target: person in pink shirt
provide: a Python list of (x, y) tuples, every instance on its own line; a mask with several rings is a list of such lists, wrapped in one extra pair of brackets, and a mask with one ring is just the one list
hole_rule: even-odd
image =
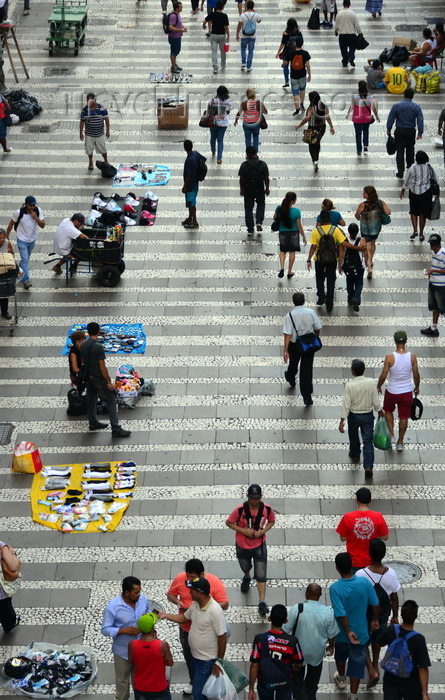
[(176, 60), (181, 50), (181, 42), (183, 33), (188, 31), (183, 25), (182, 18), (180, 14), (182, 10), (182, 3), (177, 0), (173, 4), (173, 11), (169, 14), (168, 41), (170, 45), (171, 71), (173, 73), (178, 73), (183, 70), (177, 64)]

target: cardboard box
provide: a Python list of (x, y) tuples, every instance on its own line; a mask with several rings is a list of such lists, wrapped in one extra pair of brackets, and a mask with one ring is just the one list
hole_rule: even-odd
[(409, 50), (407, 51), (413, 51), (415, 48), (417, 44), (413, 39), (408, 38), (404, 37), (396, 36), (394, 38), (393, 36), (393, 41), (392, 45), (395, 46), (395, 45), (404, 46)]
[(166, 106), (159, 102), (157, 106), (158, 126), (159, 129), (186, 129), (188, 126), (188, 103), (186, 102), (172, 106)]

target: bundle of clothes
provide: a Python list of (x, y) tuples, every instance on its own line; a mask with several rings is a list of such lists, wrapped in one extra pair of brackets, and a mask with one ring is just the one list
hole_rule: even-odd
[(119, 223), (124, 223), (128, 226), (138, 225), (153, 225), (155, 222), (159, 197), (149, 190), (143, 198), (139, 198), (132, 192), (127, 193), (124, 197), (115, 193), (108, 198), (101, 192), (96, 192), (93, 197), (90, 211), (86, 221), (87, 225), (96, 227), (101, 226), (113, 226)]
[(20, 122), (24, 121), (28, 121), (41, 112), (43, 108), (39, 104), (36, 98), (32, 96), (24, 89), (20, 89), (18, 90), (11, 90), (5, 93), (5, 97), (10, 105), (11, 113), (15, 115), (19, 118)]

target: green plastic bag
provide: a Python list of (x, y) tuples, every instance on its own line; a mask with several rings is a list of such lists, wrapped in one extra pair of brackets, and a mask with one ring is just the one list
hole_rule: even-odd
[(385, 417), (378, 417), (376, 425), (374, 431), (373, 439), (374, 447), (378, 449), (385, 450), (391, 449), (391, 440), (389, 431), (387, 423)]
[(220, 664), (235, 688), (237, 693), (238, 693), (245, 689), (249, 684), (249, 680), (242, 670), (230, 661), (226, 659), (218, 659), (218, 663)]

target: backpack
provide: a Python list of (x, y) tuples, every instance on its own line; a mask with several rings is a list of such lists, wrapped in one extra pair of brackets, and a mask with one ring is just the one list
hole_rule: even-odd
[(407, 640), (419, 633), (414, 630), (405, 635), (400, 635), (400, 626), (394, 623), (394, 629), (397, 637), (388, 646), (387, 650), (381, 663), (381, 667), (387, 672), (395, 676), (402, 678), (408, 678), (413, 670), (413, 666), (408, 647)]
[(247, 20), (245, 27), (243, 29), (243, 34), (246, 36), (252, 36), (255, 34), (256, 30), (256, 23), (253, 19), (255, 13), (253, 13), (252, 17), (248, 17), (247, 18), (247, 13), (245, 13)]
[(200, 182), (204, 181), (206, 177), (208, 170), (208, 168), (204, 159), (200, 157), (198, 157), (197, 170), (197, 180)]
[(303, 57), (301, 51), (298, 53), (296, 53), (291, 62), (291, 69), (297, 71), (304, 70), (305, 67)]
[[(354, 250), (347, 248), (344, 257), (343, 261), (342, 268), (346, 276), (353, 277), (359, 277), (360, 272), (363, 268), (361, 260), (359, 251)], [(359, 241), (360, 243), (360, 237), (358, 237)], [(359, 245), (358, 244), (354, 242), (355, 245)]]
[(321, 226), (316, 227), (320, 235), (317, 254), (317, 261), (323, 264), (328, 264), (335, 263), (337, 259), (337, 248), (336, 243), (332, 235), (336, 227), (331, 225), (329, 232), (325, 233)]
[[(367, 573), (366, 569), (363, 569), (365, 573), (371, 581), (373, 585), (374, 589), (379, 601), (380, 610), (379, 611), (379, 619), (387, 618), (389, 615), (391, 610), (391, 606), (390, 599), (388, 594), (381, 584), (381, 581), (383, 577), (388, 570), (387, 568), (381, 576), (378, 582), (374, 582), (371, 576)], [(372, 619), (372, 606), (368, 606), (367, 615), (368, 621)]]
[(238, 507), (238, 521), (244, 512), (247, 523), (247, 527), (253, 530), (258, 531), (260, 528), (261, 521), (263, 516), (264, 510), (266, 507), (266, 517), (269, 518), (271, 510), (271, 506), (266, 506), (261, 500), (258, 507), (258, 512), (254, 519), (250, 509), (248, 501), (245, 501), (242, 506)]
[[(17, 231), (18, 226), (20, 222), (23, 217), (27, 212), (26, 206), (22, 206), (20, 209), (18, 218), (17, 219), (13, 226), (14, 230)], [(37, 215), (38, 217), (39, 215), (39, 209), (36, 207), (34, 207), (33, 210)]]
[(68, 391), (67, 396), (68, 400), (68, 404), (67, 413), (73, 416), (82, 415), (87, 413), (87, 403), (86, 394), (80, 396), (77, 390), (73, 388)]
[(178, 19), (178, 15), (177, 13), (169, 12), (165, 12), (163, 15), (162, 19), (163, 29), (165, 34), (169, 34), (169, 24), (170, 26), (169, 18), (171, 14), (175, 14), (176, 16), (176, 21), (175, 26), (177, 25)]
[(96, 160), (96, 167), (101, 171), (102, 177), (109, 178), (114, 178), (117, 173), (117, 169), (109, 163), (106, 163), (103, 161)]
[(263, 178), (255, 165), (260, 161), (256, 160), (252, 163), (254, 164), (249, 164), (249, 161), (246, 161), (247, 165), (247, 172), (245, 173), (244, 184), (245, 191), (246, 191), (250, 194), (255, 194), (260, 192), (264, 190), (264, 183)]
[(261, 684), (270, 689), (274, 689), (290, 687), (291, 683), (292, 673), (290, 666), (278, 658), (271, 658), (268, 641), (269, 635), (274, 635), (270, 631), (260, 635), (261, 649), (261, 653), (262, 657), (260, 661)]
[(320, 24), (319, 9), (314, 7), (312, 10), (310, 17), (307, 24), (308, 29), (313, 30), (319, 30), (320, 28)]

